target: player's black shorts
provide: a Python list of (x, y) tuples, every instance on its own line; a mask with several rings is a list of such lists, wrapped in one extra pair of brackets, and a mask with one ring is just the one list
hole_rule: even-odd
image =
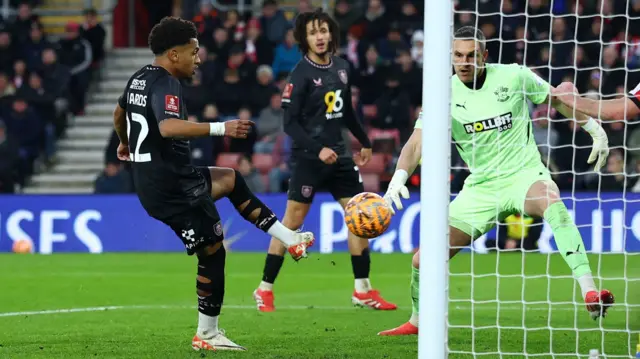
[(168, 219), (164, 219), (163, 222), (172, 228), (175, 233), (182, 241), (187, 251), (188, 255), (192, 255), (202, 248), (223, 241), (224, 238), (221, 220), (213, 199), (210, 195), (211, 191), (211, 177), (208, 168), (197, 168), (205, 178), (207, 188), (206, 195), (200, 196), (199, 200), (187, 210)]
[(339, 158), (337, 162), (331, 165), (327, 165), (318, 159), (314, 159), (296, 158), (292, 156), (290, 164), (291, 172), (291, 176), (289, 181), (288, 198), (290, 200), (303, 203), (311, 203), (316, 192), (319, 191), (328, 190), (336, 200), (343, 198), (350, 198), (364, 191), (361, 175), (357, 166), (351, 158)]

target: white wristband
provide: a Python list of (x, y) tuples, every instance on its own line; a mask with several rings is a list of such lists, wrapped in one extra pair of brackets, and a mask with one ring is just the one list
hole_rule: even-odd
[(209, 124), (210, 128), (210, 136), (224, 136), (225, 132), (225, 127), (224, 123), (211, 123)]
[(590, 116), (589, 119), (587, 123), (581, 126), (587, 132), (593, 135), (597, 130), (601, 127), (599, 123), (592, 118)]

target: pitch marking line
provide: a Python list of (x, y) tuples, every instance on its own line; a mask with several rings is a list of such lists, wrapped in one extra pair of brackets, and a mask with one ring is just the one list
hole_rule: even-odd
[[(119, 306), (106, 306), (78, 308), (58, 309), (35, 311), (0, 312), (0, 317), (32, 316), (37, 315), (66, 314), (75, 313), (96, 312), (116, 310), (152, 310), (175, 309), (197, 309), (196, 305), (121, 305)], [(337, 310), (342, 311), (359, 309), (352, 306), (299, 306), (291, 305), (289, 306), (278, 306), (278, 309), (287, 310)], [(223, 309), (253, 310), (257, 310), (255, 305), (224, 305)], [(524, 309), (520, 306), (500, 306), (500, 311), (516, 311), (520, 312)], [(547, 312), (551, 310), (547, 307), (527, 307), (525, 311), (542, 311)], [(498, 307), (488, 308), (484, 308), (480, 305), (473, 309), (476, 311), (489, 311), (496, 312)], [(574, 311), (577, 309), (570, 307), (563, 307), (559, 308), (551, 308), (552, 311)], [(471, 310), (471, 306), (454, 306), (449, 310)], [(580, 312), (580, 307), (577, 311)]]

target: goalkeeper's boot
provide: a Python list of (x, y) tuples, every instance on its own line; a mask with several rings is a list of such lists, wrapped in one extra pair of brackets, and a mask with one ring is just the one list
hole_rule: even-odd
[(366, 293), (359, 293), (355, 291), (352, 296), (352, 305), (357, 306), (379, 310), (394, 310), (398, 308), (395, 304), (388, 302), (382, 298), (377, 290), (370, 290)]
[(608, 290), (604, 289), (599, 292), (595, 291), (591, 291), (586, 294), (585, 299), (586, 306), (591, 316), (595, 320), (601, 316), (606, 318), (607, 311), (615, 302), (614, 295)]
[(218, 351), (219, 350), (246, 351), (247, 349), (233, 342), (226, 337), (223, 330), (218, 330), (215, 334), (211, 335), (204, 336), (200, 337), (197, 333), (192, 340), (192, 348), (197, 351), (202, 350)]
[(289, 253), (295, 261), (299, 261), (299, 260), (308, 256), (307, 252), (307, 248), (312, 246), (315, 240), (314, 236), (312, 232), (299, 232), (295, 234), (298, 243), (287, 248)]
[(253, 293), (253, 297), (256, 302), (258, 310), (262, 312), (271, 312), (275, 311), (274, 300), (274, 296), (273, 291), (269, 290), (265, 290), (258, 288)]
[(418, 327), (414, 325), (409, 322), (407, 322), (402, 325), (398, 327), (391, 329), (379, 332), (378, 335), (381, 336), (396, 336), (413, 335), (417, 335), (418, 333)]

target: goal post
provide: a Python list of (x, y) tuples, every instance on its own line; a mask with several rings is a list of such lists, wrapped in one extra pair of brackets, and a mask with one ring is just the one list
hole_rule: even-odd
[(420, 264), (419, 343), (418, 348), (420, 359), (446, 359), (446, 352), (448, 299), (447, 288), (448, 260), (448, 218), (450, 158), (450, 134), (451, 46), (453, 18), (452, 13), (452, 0), (425, 1), (424, 11), (423, 80), (422, 105), (423, 113), (421, 183), (420, 196), (421, 202), (420, 237)]

